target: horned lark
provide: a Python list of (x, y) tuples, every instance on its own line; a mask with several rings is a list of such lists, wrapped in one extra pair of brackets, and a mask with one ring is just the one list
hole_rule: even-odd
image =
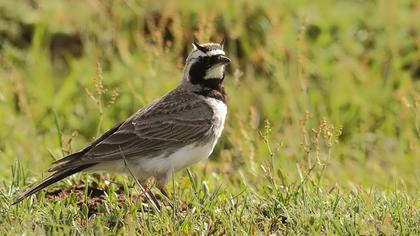
[(19, 196), (14, 203), (15, 204), (46, 187), (69, 176), (82, 171), (98, 171), (117, 172), (134, 175), (142, 184), (150, 177), (154, 177), (159, 188), (163, 189), (173, 172), (180, 170), (192, 164), (209, 157), (222, 133), (227, 112), (226, 99), (226, 94), (222, 84), (225, 74), (225, 67), (231, 60), (224, 55), (223, 44), (214, 43), (200, 44), (194, 41), (192, 50), (187, 58), (183, 73), (183, 78), (179, 86), (165, 95), (139, 110), (126, 120), (107, 131), (83, 149), (79, 151), (54, 162), (55, 166), (49, 169), (52, 174)]

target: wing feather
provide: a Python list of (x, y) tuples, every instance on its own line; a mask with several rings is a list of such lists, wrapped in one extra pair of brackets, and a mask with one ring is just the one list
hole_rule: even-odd
[(90, 145), (88, 150), (84, 149), (83, 155), (69, 160), (60, 166), (59, 169), (72, 168), (72, 167), (92, 163), (122, 159), (124, 154), (124, 158), (145, 158), (171, 152), (182, 146), (205, 140), (211, 135), (213, 114), (211, 107), (198, 95), (191, 93), (175, 90), (159, 100), (140, 110), (127, 120), (111, 133), (109, 133), (98, 142)]

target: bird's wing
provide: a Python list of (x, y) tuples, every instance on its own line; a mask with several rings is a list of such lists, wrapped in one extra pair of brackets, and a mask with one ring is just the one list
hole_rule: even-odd
[(51, 170), (67, 168), (90, 163), (95, 163), (126, 158), (145, 158), (172, 152), (181, 147), (193, 143), (204, 141), (211, 135), (213, 112), (211, 108), (199, 95), (184, 92), (176, 91), (167, 95), (161, 99), (142, 109), (137, 112), (104, 139), (94, 145), (81, 156), (67, 161), (59, 167)]

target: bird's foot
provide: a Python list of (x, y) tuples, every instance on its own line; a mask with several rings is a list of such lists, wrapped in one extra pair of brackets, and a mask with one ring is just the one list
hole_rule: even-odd
[(146, 187), (147, 188), (144, 188), (146, 196), (147, 195), (146, 197), (152, 201), (152, 202), (160, 212), (161, 208), (161, 207), (158, 201), (155, 196), (150, 189)]

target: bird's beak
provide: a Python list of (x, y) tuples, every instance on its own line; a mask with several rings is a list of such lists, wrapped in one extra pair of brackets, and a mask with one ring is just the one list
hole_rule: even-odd
[(230, 63), (231, 61), (229, 58), (223, 55), (220, 55), (217, 60), (218, 62), (219, 63), (224, 65)]

